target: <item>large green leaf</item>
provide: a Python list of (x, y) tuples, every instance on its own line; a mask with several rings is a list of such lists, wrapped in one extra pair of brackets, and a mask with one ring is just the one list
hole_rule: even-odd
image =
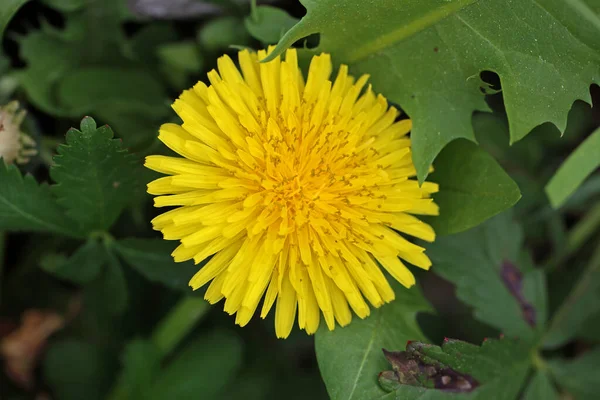
[(530, 266), (527, 258), (521, 253), (522, 235), (520, 227), (513, 221), (510, 213), (503, 213), (478, 227), (462, 233), (439, 238), (436, 242), (428, 245), (427, 252), (433, 263), (432, 270), (456, 285), (458, 298), (474, 308), (475, 318), (499, 329), (505, 334), (527, 340), (534, 339), (543, 331), (546, 321), (546, 291), (544, 274)]
[(57, 399), (66, 400), (77, 400), (86, 399), (91, 400), (102, 399), (102, 392), (110, 375), (106, 362), (100, 349), (91, 344), (71, 339), (51, 343), (43, 361), (43, 372), (45, 381), (52, 390)]
[(597, 129), (577, 148), (561, 166), (557, 172), (546, 186), (546, 190), (551, 204), (555, 207), (561, 206), (567, 199), (582, 183), (590, 174), (600, 166), (600, 129)]
[(193, 262), (179, 263), (175, 263), (171, 255), (176, 246), (173, 242), (157, 239), (142, 239), (131, 238), (120, 240), (115, 243), (115, 248), (121, 257), (132, 267), (138, 272), (149, 280), (158, 282), (170, 288), (179, 290), (190, 291), (188, 283), (192, 276), (197, 272), (200, 267), (193, 264)]
[(30, 0), (3, 0), (0, 6), (0, 40), (2, 39), (4, 31), (15, 13), (26, 3)]
[(195, 400), (199, 398), (206, 400), (219, 400), (218, 394), (231, 380), (240, 366), (242, 359), (242, 344), (238, 337), (228, 332), (214, 332), (210, 334), (198, 337), (191, 343), (182, 349), (178, 355), (163, 370), (152, 386), (152, 400), (176, 399), (181, 400)]
[(284, 34), (298, 22), (298, 19), (291, 16), (284, 10), (266, 5), (264, 6), (253, 7), (251, 13), (244, 21), (245, 26), (249, 33), (256, 39), (265, 44), (272, 44), (278, 42)]
[(441, 347), (417, 342), (407, 344), (406, 351), (398, 352), (386, 352), (386, 357), (394, 370), (382, 372), (379, 378), (381, 384), (387, 391), (392, 391), (392, 395), (369, 398), (378, 399), (416, 400), (425, 398), (429, 400), (450, 400), (456, 398), (456, 393), (462, 393), (460, 398), (472, 400), (516, 400), (529, 368), (528, 348), (518, 341), (504, 340), (487, 340), (481, 347), (453, 339), (446, 339)]
[(600, 310), (600, 249), (597, 249), (581, 277), (553, 317), (548, 330), (544, 337), (544, 346), (554, 348), (564, 344), (571, 339), (584, 327), (585, 323), (596, 315)]
[(416, 313), (432, 310), (417, 287), (407, 289), (399, 287), (396, 291), (396, 299), (391, 303), (371, 311), (371, 315), (363, 320), (354, 319), (346, 328), (336, 328), (333, 332), (321, 328), (316, 334), (316, 350), (319, 367), (331, 400), (364, 400), (378, 398), (386, 394), (377, 381), (378, 374), (387, 367), (387, 363), (382, 353), (382, 348), (392, 349), (402, 346), (409, 340), (424, 340), (424, 336), (416, 321)]
[(114, 139), (112, 130), (107, 125), (97, 128), (93, 118), (86, 117), (81, 121), (81, 131), (74, 129), (67, 131), (66, 144), (58, 147), (58, 155), (54, 157), (55, 164), (49, 172), (56, 183), (52, 188), (60, 204), (66, 208), (68, 215), (72, 217), (83, 231), (108, 230), (121, 212), (131, 201), (131, 194), (138, 189), (141, 164), (122, 147), (121, 141)]
[(595, 349), (572, 361), (562, 360), (552, 360), (549, 364), (550, 370), (557, 380), (559, 384), (578, 400), (593, 400), (598, 398), (598, 383), (600, 379), (600, 370), (597, 365), (600, 365), (600, 348), (596, 347)]
[[(500, 77), (513, 142), (522, 138), (537, 125), (549, 121), (564, 131), (568, 111), (576, 98), (591, 103), (589, 85), (600, 82), (600, 20), (582, 0), (432, 0), (410, 1), (384, 0), (367, 2), (360, 0), (301, 0), (307, 9), (307, 15), (282, 38), (274, 54), (278, 54), (298, 40), (311, 34), (320, 33), (320, 45), (310, 53), (331, 52), (336, 62), (349, 64), (354, 75), (370, 73), (374, 89), (400, 105), (413, 119), (413, 154), (419, 178), (424, 178), (431, 163), (444, 145), (459, 137), (474, 139), (471, 117), (474, 110), (489, 110), (480, 88), (483, 84), (478, 75), (483, 71), (495, 71)], [(598, 0), (588, 1), (597, 11)]]
[(0, 158), (0, 229), (12, 231), (32, 231), (56, 233), (71, 236), (78, 236), (78, 231), (69, 220), (65, 218), (64, 212), (57, 203), (48, 186), (38, 184), (32, 176), (28, 175), (23, 177), (15, 165), (8, 166)]
[(440, 209), (440, 215), (427, 220), (433, 227), (437, 234), (447, 234), (460, 232), (478, 225), (487, 219), (513, 206), (521, 196), (519, 187), (488, 153), (475, 144), (464, 140), (456, 140), (448, 145), (438, 157), (435, 164), (436, 169), (429, 179), (440, 184), (440, 191), (433, 196)]

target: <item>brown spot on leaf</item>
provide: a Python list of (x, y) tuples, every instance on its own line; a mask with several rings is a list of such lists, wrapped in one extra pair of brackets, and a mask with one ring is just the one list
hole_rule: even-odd
[(500, 275), (503, 282), (511, 294), (516, 298), (521, 309), (524, 320), (532, 327), (536, 327), (536, 311), (532, 304), (525, 299), (523, 292), (523, 277), (521, 272), (514, 264), (507, 260), (504, 260), (501, 267)]
[(435, 53), (438, 53), (439, 50), (438, 47), (434, 47), (434, 49), (433, 49)]
[(469, 375), (455, 370), (425, 355), (421, 350), (425, 346), (431, 346), (418, 342), (408, 342), (406, 351), (396, 352), (392, 352), (382, 349), (385, 357), (392, 366), (393, 371), (385, 371), (379, 374), (379, 380), (384, 388), (392, 388), (396, 385), (407, 385), (431, 388), (452, 392), (470, 392), (479, 386), (479, 382)]

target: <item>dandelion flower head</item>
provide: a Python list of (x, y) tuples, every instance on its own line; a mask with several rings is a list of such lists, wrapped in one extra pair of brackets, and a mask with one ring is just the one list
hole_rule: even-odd
[(172, 106), (184, 123), (167, 123), (160, 128), (159, 140), (184, 158), (155, 155), (146, 157), (146, 167), (167, 175), (150, 183), (147, 191), (155, 196), (155, 207), (175, 207), (152, 220), (154, 229), (161, 231), (165, 239), (181, 241), (172, 255), (177, 263), (192, 259), (197, 263), (208, 260), (189, 282), (194, 290), (209, 283), (205, 297), (212, 304), (224, 300), (224, 308), (242, 327), (249, 322), (264, 297), (260, 314), (263, 319), (275, 304), (275, 330), (278, 337), (285, 338), (289, 335), (298, 313), (298, 326), (311, 335), (318, 329), (322, 315), (329, 330), (351, 323), (352, 311), (360, 318), (368, 317), (371, 306), (378, 307), (395, 298), (384, 271), (407, 288), (415, 284), (415, 279), (403, 261), (427, 270), (432, 265), (423, 248), (410, 242), (402, 233), (431, 242), (435, 237), (433, 229), (414, 215), (436, 215), (439, 209), (430, 197), (439, 187), (429, 181), (419, 186), (411, 156), (410, 119), (398, 120), (400, 112), (367, 86), (368, 75), (356, 79), (348, 74), (348, 66), (342, 65), (333, 78), (330, 54), (321, 54), (312, 58), (306, 81), (298, 66), (296, 50), (289, 49), (283, 61), (279, 56), (269, 62), (259, 63), (268, 53), (263, 50), (255, 53), (244, 50), (238, 53), (239, 69), (227, 55), (218, 59), (218, 69), (208, 73), (209, 85), (199, 82), (192, 89), (184, 91)]

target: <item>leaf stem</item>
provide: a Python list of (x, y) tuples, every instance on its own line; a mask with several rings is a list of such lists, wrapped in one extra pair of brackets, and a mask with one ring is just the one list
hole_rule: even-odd
[(567, 237), (567, 241), (565, 249), (562, 253), (552, 256), (552, 258), (543, 263), (546, 270), (553, 270), (557, 268), (579, 250), (600, 228), (600, 203), (592, 208), (568, 233)]
[(543, 371), (547, 370), (549, 368), (548, 367), (545, 361), (538, 350), (534, 350), (531, 355), (531, 360), (532, 364), (536, 370)]
[(167, 356), (191, 330), (196, 324), (207, 312), (210, 304), (201, 297), (193, 296), (186, 296), (180, 300), (154, 330), (151, 340), (163, 357)]

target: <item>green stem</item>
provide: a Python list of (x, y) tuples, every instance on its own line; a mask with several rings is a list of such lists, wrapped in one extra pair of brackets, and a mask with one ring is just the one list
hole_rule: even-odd
[(545, 361), (542, 357), (539, 351), (535, 350), (534, 352), (533, 350), (531, 357), (532, 365), (538, 370), (543, 371), (548, 369), (547, 365)]
[[(210, 304), (201, 297), (191, 296), (185, 296), (169, 312), (154, 330), (151, 339), (152, 342), (159, 351), (161, 358), (168, 356), (187, 335), (199, 321), (207, 312)], [(109, 400), (128, 400), (129, 398), (127, 383), (121, 380), (117, 380), (112, 390), (107, 398)]]
[(553, 256), (551, 259), (544, 263), (546, 269), (551, 270), (555, 269), (579, 250), (600, 228), (600, 204), (595, 205), (569, 232), (567, 236), (567, 241), (565, 250), (560, 254)]
[(152, 336), (152, 341), (163, 357), (167, 356), (177, 345), (192, 329), (199, 320), (205, 315), (209, 308), (209, 303), (200, 297), (193, 296), (189, 296), (183, 298), (169, 313), (159, 324), (155, 329)]

